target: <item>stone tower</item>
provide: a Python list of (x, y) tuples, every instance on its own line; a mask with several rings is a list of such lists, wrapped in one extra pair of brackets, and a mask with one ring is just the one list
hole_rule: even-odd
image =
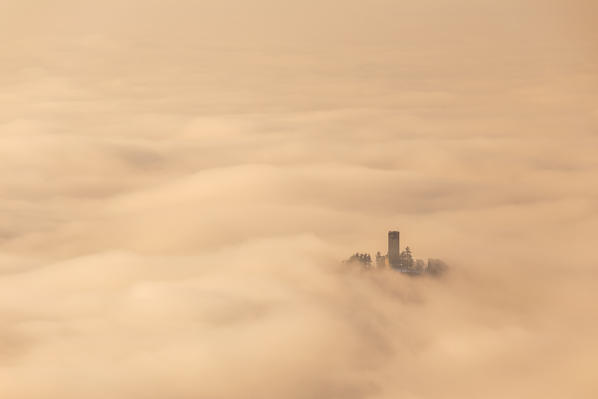
[(400, 268), (400, 254), (399, 235), (399, 231), (388, 231), (388, 261), (390, 266), (394, 268)]

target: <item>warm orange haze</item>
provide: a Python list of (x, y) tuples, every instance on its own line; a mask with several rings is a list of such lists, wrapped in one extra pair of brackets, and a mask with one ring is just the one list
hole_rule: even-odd
[[(598, 397), (598, 38), (596, 1), (482, 0), (158, 1), (4, 0), (0, 10), (0, 399), (242, 399), (594, 398)], [(406, 245), (417, 259), (440, 258), (451, 267), (442, 277), (401, 273)], [(378, 250), (381, 267), (369, 272), (341, 261), (355, 253), (368, 253), (375, 265)], [(385, 258), (388, 231), (400, 230), (400, 252), (389, 235), (390, 258)], [(426, 268), (414, 258), (413, 270)]]

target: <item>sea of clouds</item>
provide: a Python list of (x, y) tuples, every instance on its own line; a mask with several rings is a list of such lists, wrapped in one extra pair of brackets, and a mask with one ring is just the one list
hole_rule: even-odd
[[(385, 1), (257, 2), (207, 1), (51, 2), (28, 0), (0, 5), (0, 323), (0, 397), (9, 399), (308, 398), (594, 398), (598, 393), (596, 377), (597, 341), (598, 121), (597, 35), (587, 18), (597, 7), (581, 0), (563, 6), (547, 2)], [(443, 258), (452, 268), (444, 278), (409, 278), (390, 271), (364, 272), (339, 262), (355, 252), (385, 252), (387, 230), (401, 230), (401, 246), (409, 245), (417, 257)]]

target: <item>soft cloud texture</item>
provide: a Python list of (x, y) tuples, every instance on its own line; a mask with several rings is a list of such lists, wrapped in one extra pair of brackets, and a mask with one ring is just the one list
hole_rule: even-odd
[[(598, 228), (598, 139), (597, 32), (588, 16), (598, 11), (591, 1), (422, 1), (255, 1), (105, 2), (24, 0), (0, 5), (0, 157), (3, 167), (0, 172), (0, 397), (20, 399), (121, 398), (595, 398), (598, 392), (595, 379), (598, 325), (594, 319)], [(453, 267), (446, 279), (409, 279), (391, 272), (363, 273), (338, 264), (352, 252), (384, 250), (387, 230), (396, 228), (419, 257), (444, 257)]]

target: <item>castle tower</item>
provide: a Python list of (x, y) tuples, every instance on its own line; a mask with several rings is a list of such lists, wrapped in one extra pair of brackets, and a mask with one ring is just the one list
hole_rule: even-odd
[(389, 265), (394, 268), (400, 268), (400, 254), (399, 235), (399, 231), (388, 231), (388, 257)]

